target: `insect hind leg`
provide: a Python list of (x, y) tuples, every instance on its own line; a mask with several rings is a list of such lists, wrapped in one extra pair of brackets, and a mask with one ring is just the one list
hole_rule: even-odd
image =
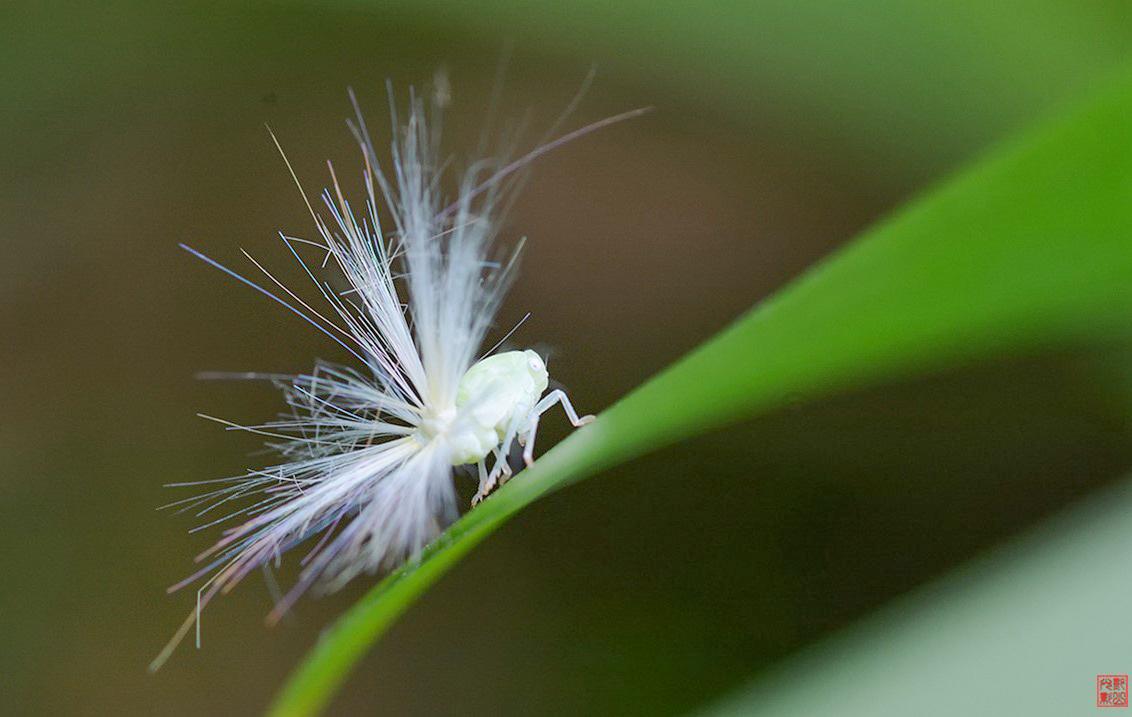
[(479, 483), (476, 498), (473, 498), (473, 505), (479, 501), (475, 499), (486, 494), (489, 480), (489, 476), (486, 466), (486, 458), (478, 461), (476, 465), (478, 473)]
[(508, 478), (512, 471), (498, 448), (491, 453), (495, 456), (496, 461), (489, 472), (486, 467), (486, 457), (477, 464), (480, 478), (478, 491), (471, 502), (473, 508), (481, 502), (506, 480), (506, 478), (500, 479), (505, 473)]
[(474, 507), (490, 494), (499, 486), (506, 482), (512, 476), (512, 469), (507, 460), (512, 444), (516, 438), (518, 432), (513, 425), (506, 435), (500, 446), (493, 449), (492, 453), (495, 457), (495, 462), (489, 473), (486, 468), (486, 457), (477, 464), (480, 478), (478, 493), (473, 497), (471, 504)]

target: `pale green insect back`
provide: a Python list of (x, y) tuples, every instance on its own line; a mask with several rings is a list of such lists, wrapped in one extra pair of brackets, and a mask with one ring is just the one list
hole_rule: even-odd
[[(574, 426), (579, 426), (594, 420), (592, 416), (579, 417), (564, 392), (557, 390), (540, 399), (550, 380), (545, 362), (540, 355), (530, 349), (500, 353), (480, 360), (465, 373), (458, 386), (455, 413), (444, 437), (450, 445), (453, 465), (477, 464), (482, 482), (473, 503), (477, 503), (512, 474), (505, 459), (513, 440), (525, 446), (524, 459), (528, 465), (533, 461), (534, 438), (541, 413), (560, 402)], [(485, 474), (483, 461), (494, 452), (500, 459), (491, 474)]]
[(533, 350), (505, 352), (488, 357), (474, 364), (462, 377), (457, 390), (456, 415), (465, 417), (465, 421), (453, 424), (445, 438), (452, 447), (452, 465), (474, 464), (485, 458), (504, 441), (513, 429), (517, 429), (516, 438), (525, 442), (534, 407), (549, 384), (545, 363)]
[[(480, 360), (465, 373), (458, 385), (454, 406), (429, 415), (421, 423), (414, 437), (423, 444), (439, 439), (445, 441), (452, 449), (451, 464), (455, 466), (474, 464), (484, 459), (507, 438), (509, 429), (517, 427), (524, 428), (534, 418), (531, 414), (542, 393), (548, 387), (548, 374), (542, 358), (531, 350), (499, 353)], [(525, 438), (526, 430), (516, 430), (516, 438)]]

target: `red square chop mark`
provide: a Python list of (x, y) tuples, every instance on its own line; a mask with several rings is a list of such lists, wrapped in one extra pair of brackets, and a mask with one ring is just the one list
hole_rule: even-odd
[(1127, 708), (1129, 704), (1129, 679), (1127, 674), (1101, 674), (1096, 677), (1096, 707), (1101, 708)]

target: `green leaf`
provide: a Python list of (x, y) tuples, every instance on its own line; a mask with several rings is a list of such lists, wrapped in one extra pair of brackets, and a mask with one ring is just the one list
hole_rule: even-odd
[(454, 526), (414, 565), (403, 567), (376, 586), (330, 628), (288, 682), (272, 709), (274, 715), (306, 715), (324, 708), (355, 663), (392, 622), (459, 559), (527, 504), (558, 488), (650, 450), (796, 400), (1005, 351), (1032, 350), (1053, 342), (1104, 340), (1132, 325), (1132, 74), (1125, 74), (1108, 92), (1069, 117), (1026, 135), (872, 230), (739, 320), (736, 324), (605, 411), (595, 423), (576, 432)]
[(1127, 618), (1128, 595), (1132, 593), (1132, 573), (1125, 568), (1132, 548), (1129, 514), (1132, 509), (1132, 483), (1125, 482), (1077, 505), (1028, 534), (900, 600), (841, 633), (780, 664), (761, 679), (702, 713), (710, 716), (753, 715), (796, 717), (825, 714), (877, 717), (881, 715), (1025, 715), (1035, 717), (1093, 713), (1095, 706), (1094, 680), (1098, 674), (1127, 673), (1132, 628)]

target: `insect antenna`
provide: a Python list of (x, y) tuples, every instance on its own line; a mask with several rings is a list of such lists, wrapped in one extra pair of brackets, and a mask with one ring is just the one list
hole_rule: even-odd
[(491, 348), (482, 354), (477, 360), (481, 360), (490, 355), (497, 349), (527, 321), (531, 317), (531, 312), (527, 312), (523, 318), (517, 323)]

